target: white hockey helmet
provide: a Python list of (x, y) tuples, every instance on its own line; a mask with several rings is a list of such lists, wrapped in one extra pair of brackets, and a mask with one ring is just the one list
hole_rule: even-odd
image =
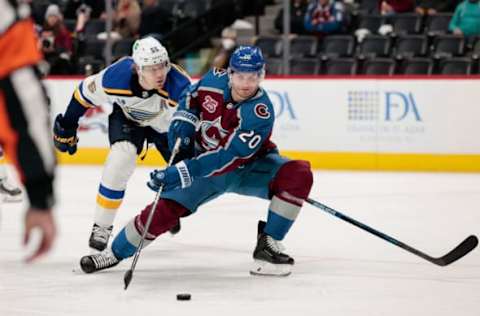
[(132, 57), (136, 65), (141, 69), (145, 66), (157, 65), (158, 64), (164, 64), (170, 70), (170, 62), (167, 50), (165, 48), (158, 40), (150, 36), (143, 38), (139, 39), (134, 42), (132, 50)]

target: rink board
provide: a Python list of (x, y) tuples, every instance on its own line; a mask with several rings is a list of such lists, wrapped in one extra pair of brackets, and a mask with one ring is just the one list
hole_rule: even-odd
[[(269, 78), (262, 84), (268, 92), (275, 108), (276, 121), (272, 138), (286, 156), (309, 160), (315, 169), (451, 171), (480, 171), (480, 127), (475, 122), (480, 116), (478, 79), (466, 78), (391, 78), (387, 79), (369, 78), (297, 78)], [(75, 156), (59, 155), (60, 163), (87, 164), (102, 164), (108, 152), (107, 117), (112, 107), (106, 104), (91, 111), (81, 120), (79, 151)], [(52, 100), (52, 116), (64, 110), (79, 79), (59, 78), (45, 80)], [(156, 165), (164, 163), (155, 150), (149, 150), (147, 157), (139, 164)]]

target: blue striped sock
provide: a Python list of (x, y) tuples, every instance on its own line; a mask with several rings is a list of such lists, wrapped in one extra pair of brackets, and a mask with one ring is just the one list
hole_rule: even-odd
[(123, 228), (120, 232), (115, 238), (112, 244), (112, 250), (115, 256), (119, 259), (124, 259), (130, 257), (134, 255), (137, 249), (137, 247), (130, 243), (127, 238), (126, 235), (126, 228)]
[(282, 240), (288, 232), (294, 221), (288, 219), (270, 210), (269, 209), (267, 221), (264, 232), (272, 237), (276, 240)]

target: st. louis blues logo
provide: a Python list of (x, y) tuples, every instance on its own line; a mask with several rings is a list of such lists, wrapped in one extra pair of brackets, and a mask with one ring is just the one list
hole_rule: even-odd
[(270, 116), (270, 111), (269, 113), (267, 106), (264, 104), (260, 103), (255, 106), (254, 111), (256, 116), (263, 119), (268, 119)]

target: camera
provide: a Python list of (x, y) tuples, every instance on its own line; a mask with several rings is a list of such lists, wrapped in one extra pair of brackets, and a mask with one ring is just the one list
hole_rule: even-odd
[(91, 13), (92, 9), (91, 7), (85, 4), (81, 4), (76, 11), (77, 17), (80, 14), (84, 14), (88, 16)]
[(41, 39), (42, 48), (47, 49), (49, 49), (53, 47), (54, 45), (54, 38), (49, 36), (50, 37), (45, 37)]

